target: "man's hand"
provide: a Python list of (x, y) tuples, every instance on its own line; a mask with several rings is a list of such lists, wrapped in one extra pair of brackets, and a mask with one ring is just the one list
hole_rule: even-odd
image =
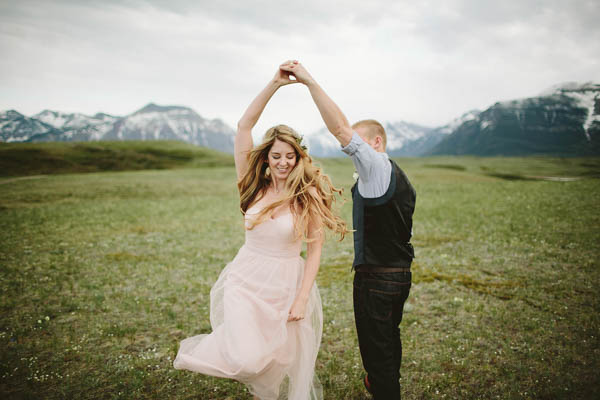
[(296, 60), (289, 60), (280, 65), (279, 69), (284, 72), (289, 73), (295, 77), (297, 81), (307, 86), (316, 105), (328, 129), (336, 138), (342, 146), (347, 146), (353, 135), (353, 131), (348, 122), (345, 116), (339, 108), (327, 95), (319, 85), (308, 72), (301, 63)]
[(291, 79), (291, 76), (295, 75), (292, 72), (284, 70), (280, 68), (279, 67), (273, 79), (273, 82), (279, 87), (294, 83), (298, 83), (300, 82), (296, 79)]
[(280, 70), (291, 74), (295, 77), (297, 81), (306, 85), (314, 81), (312, 77), (304, 67), (303, 65), (296, 60), (289, 60), (279, 66)]

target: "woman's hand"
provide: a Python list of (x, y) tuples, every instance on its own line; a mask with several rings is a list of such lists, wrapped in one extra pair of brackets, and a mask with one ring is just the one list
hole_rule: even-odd
[(273, 82), (279, 87), (284, 86), (289, 84), (298, 83), (298, 80), (290, 78), (294, 76), (291, 72), (283, 70), (279, 68), (276, 73), (273, 79)]
[(296, 78), (296, 81), (307, 85), (314, 80), (312, 77), (304, 67), (303, 65), (296, 60), (289, 60), (279, 66), (281, 71), (288, 73), (292, 75)]
[(288, 314), (288, 322), (294, 321), (298, 321), (304, 319), (304, 315), (307, 301), (307, 299), (302, 298), (299, 296), (297, 296)]

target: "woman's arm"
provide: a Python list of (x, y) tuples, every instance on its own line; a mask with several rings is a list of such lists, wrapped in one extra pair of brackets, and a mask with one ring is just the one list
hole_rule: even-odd
[(342, 146), (347, 146), (352, 137), (353, 133), (352, 129), (346, 117), (336, 104), (317, 83), (308, 72), (303, 65), (296, 61), (291, 63), (289, 62), (285, 63), (280, 66), (281, 70), (288, 72), (294, 75), (298, 81), (307, 86), (316, 105), (328, 129), (336, 138)]
[(279, 87), (292, 83), (296, 83), (298, 81), (290, 79), (291, 73), (278, 69), (274, 77), (252, 102), (247, 109), (239, 121), (237, 127), (237, 132), (234, 143), (234, 157), (237, 175), (239, 181), (245, 173), (248, 167), (248, 155), (253, 146), (251, 131), (256, 124), (266, 105), (270, 99)]
[[(303, 279), (301, 287), (291, 308), (288, 315), (288, 321), (297, 321), (303, 319), (305, 315), (305, 310), (309, 297), (309, 295), (317, 275), (320, 264), (320, 260), (324, 238), (323, 226), (320, 219), (311, 219), (308, 228), (308, 238), (314, 240), (307, 243), (307, 255), (305, 263)], [(308, 191), (316, 196), (316, 189), (312, 186)]]

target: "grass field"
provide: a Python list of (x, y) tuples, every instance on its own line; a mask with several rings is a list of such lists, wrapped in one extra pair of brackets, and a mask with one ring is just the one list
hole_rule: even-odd
[[(26, 173), (5, 174), (0, 181), (0, 350), (0, 398), (47, 399), (76, 398), (103, 399), (250, 399), (242, 384), (172, 369), (172, 364), (180, 339), (209, 330), (209, 291), (223, 266), (232, 259), (244, 240), (232, 165), (210, 163), (189, 168), (110, 172), (72, 173), (15, 178)], [(414, 223), (414, 244), (417, 256), (413, 265), (413, 284), (401, 327), (404, 349), (402, 372), (403, 396), (407, 399), (591, 399), (600, 397), (600, 202), (600, 159), (435, 157), (397, 160), (415, 185), (418, 195)], [(327, 241), (318, 278), (324, 309), (324, 333), (316, 368), (327, 399), (366, 399), (352, 313), (351, 234), (344, 242)], [(334, 159), (321, 162), (336, 184), (345, 188), (343, 215), (350, 222), (352, 167), (348, 159)], [(549, 177), (578, 178), (567, 181), (544, 180)]]
[(35, 176), (41, 174), (50, 174), (153, 169), (167, 169), (181, 167), (198, 167), (233, 166), (233, 158), (223, 153), (177, 141), (102, 141), (98, 142), (52, 142), (30, 143), (0, 143), (0, 176), (4, 177), (17, 176)]

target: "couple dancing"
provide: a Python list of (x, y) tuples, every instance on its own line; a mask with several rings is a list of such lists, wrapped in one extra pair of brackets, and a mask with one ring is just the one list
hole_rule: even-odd
[[(183, 339), (173, 366), (213, 376), (235, 379), (244, 383), (255, 397), (262, 400), (284, 398), (301, 400), (322, 398), (322, 389), (314, 370), (322, 333), (322, 306), (315, 280), (319, 267), (325, 227), (343, 237), (347, 231), (346, 223), (331, 209), (335, 194), (340, 192), (312, 161), (296, 132), (284, 124), (268, 129), (260, 146), (253, 147), (251, 132), (272, 95), (285, 84), (300, 83), (307, 87), (327, 127), (340, 143), (343, 151), (351, 157), (360, 177), (352, 189), (354, 236), (354, 312), (361, 356), (366, 373), (363, 379), (366, 389), (377, 399), (400, 399), (399, 371), (402, 353), (399, 328), (404, 303), (410, 291), (413, 251), (410, 242), (415, 193), (404, 172), (385, 154), (386, 136), (383, 127), (374, 120), (360, 121), (351, 127), (345, 116), (300, 63), (294, 60), (281, 65), (273, 78), (251, 103), (239, 122), (235, 145), (235, 160), (241, 208), (244, 215), (246, 240), (236, 256), (222, 271), (210, 294), (210, 320), (213, 333)], [(307, 242), (306, 261), (300, 256), (302, 241)]]

